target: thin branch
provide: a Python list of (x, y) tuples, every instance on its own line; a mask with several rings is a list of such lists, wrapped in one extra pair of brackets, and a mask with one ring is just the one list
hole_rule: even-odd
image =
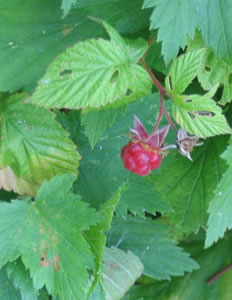
[(144, 53), (142, 58), (145, 58), (154, 40), (154, 37), (153, 37), (149, 39), (148, 42), (148, 46)]
[(164, 95), (166, 95), (170, 98), (172, 98), (172, 95), (169, 94), (165, 88), (161, 85), (159, 81), (146, 63), (145, 60), (145, 58), (150, 47), (153, 41), (153, 38), (148, 41), (148, 47), (143, 56), (141, 59), (141, 62), (150, 76), (154, 84), (157, 88), (160, 94), (160, 109), (159, 113), (155, 126), (153, 130), (153, 133), (157, 131), (163, 116), (163, 114), (164, 114), (169, 123), (174, 130), (177, 130), (175, 126), (164, 105)]
[(160, 93), (165, 94), (171, 98), (171, 96), (167, 91), (160, 83), (154, 74), (146, 63), (145, 61), (145, 57), (143, 56), (141, 60), (141, 61), (144, 66), (146, 70), (150, 76), (155, 86), (156, 86)]
[(174, 123), (168, 113), (165, 107), (163, 105), (163, 112), (165, 115), (165, 116), (169, 123), (171, 127), (177, 131), (177, 130)]
[(164, 102), (163, 98), (163, 94), (161, 92), (160, 94), (160, 109), (158, 117), (154, 128), (152, 132), (152, 134), (156, 132), (157, 131), (163, 116), (163, 102)]
[(208, 285), (210, 285), (214, 283), (217, 279), (230, 269), (232, 268), (232, 264), (229, 265), (217, 273), (211, 278), (207, 281)]
[(164, 105), (164, 97), (162, 93), (160, 93), (160, 109), (158, 117), (154, 128), (152, 133), (155, 133), (157, 131), (163, 116), (163, 114), (164, 114), (170, 125), (173, 129), (177, 131), (177, 130), (174, 123), (173, 122), (166, 109)]

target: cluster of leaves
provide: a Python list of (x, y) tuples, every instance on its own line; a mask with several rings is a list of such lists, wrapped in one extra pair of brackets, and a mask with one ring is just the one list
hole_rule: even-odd
[[(0, 300), (89, 300), (216, 299), (230, 299), (230, 272), (206, 282), (231, 262), (231, 234), (226, 230), (232, 228), (231, 208), (232, 152), (231, 128), (232, 72), (232, 2), (223, 0), (132, 0), (55, 0), (6, 1), (0, 0), (0, 61), (1, 65), (0, 82), (0, 266)], [(153, 128), (159, 109), (160, 96), (140, 59), (146, 55), (146, 62), (164, 86), (171, 100), (165, 99), (165, 106), (177, 126), (202, 139), (204, 144), (192, 152), (193, 163), (173, 149), (164, 160), (160, 169), (145, 177), (140, 177), (124, 169), (120, 156), (121, 149), (128, 141), (127, 133), (133, 122), (133, 116), (137, 115), (149, 130)], [(173, 129), (166, 138), (168, 143), (175, 143), (176, 133)], [(152, 37), (156, 39), (149, 49), (147, 43)]]

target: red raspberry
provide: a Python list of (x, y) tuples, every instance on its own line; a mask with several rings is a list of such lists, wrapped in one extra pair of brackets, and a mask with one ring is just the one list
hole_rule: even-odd
[[(128, 145), (124, 146), (121, 152), (121, 156), (124, 164), (124, 167), (130, 171), (137, 174), (141, 176), (145, 176), (149, 174), (151, 170), (157, 169), (161, 165), (162, 157), (161, 153), (164, 154), (166, 149), (162, 148), (164, 140), (168, 133), (169, 125), (159, 129), (156, 128), (156, 124), (151, 134), (149, 135), (141, 121), (134, 115), (134, 128), (131, 128), (130, 131), (133, 135), (132, 136), (132, 141)], [(168, 146), (173, 148), (173, 145)]]
[(128, 145), (124, 146), (121, 152), (121, 156), (124, 164), (124, 167), (130, 171), (137, 174), (141, 176), (145, 176), (149, 174), (151, 170), (153, 170), (159, 168), (160, 164), (161, 164), (162, 158), (161, 154), (159, 153), (147, 146), (147, 147), (142, 144), (138, 142), (131, 141)]

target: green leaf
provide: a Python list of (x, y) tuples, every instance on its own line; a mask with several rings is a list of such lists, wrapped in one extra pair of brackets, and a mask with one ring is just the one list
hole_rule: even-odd
[(144, 269), (142, 264), (138, 257), (133, 254), (133, 253), (129, 251), (126, 253), (119, 249), (115, 248), (105, 248), (104, 257), (104, 269), (102, 274), (103, 280), (104, 289), (106, 294), (106, 300), (120, 300), (128, 290), (132, 286), (138, 277), (139, 278), (142, 274)]
[(59, 295), (60, 300), (85, 299), (89, 284), (89, 275), (87, 270), (94, 269), (94, 265), (93, 256), (85, 239), (82, 234), (82, 230), (88, 230), (90, 225), (94, 225), (103, 219), (93, 209), (88, 208), (87, 204), (79, 200), (79, 196), (69, 192), (70, 189), (76, 176), (71, 174), (57, 176), (43, 184), (40, 188), (35, 198), (35, 202), (14, 200), (10, 203), (0, 203), (0, 225), (1, 229), (0, 238), (0, 266), (4, 265), (8, 261), (12, 261), (21, 256), (25, 267), (30, 270), (35, 288), (39, 289), (45, 285), (49, 293), (54, 296)]
[(210, 285), (206, 283), (210, 279), (218, 272), (228, 265), (228, 263), (231, 259), (231, 241), (229, 240), (221, 243), (212, 248), (205, 251), (202, 250), (203, 246), (202, 244), (198, 245), (189, 245), (188, 248), (191, 246), (194, 247), (198, 247), (198, 254), (194, 257), (199, 263), (200, 269), (186, 275), (185, 277), (177, 279), (171, 283), (170, 287), (166, 293), (165, 299), (170, 300), (174, 299), (193, 300), (197, 299), (212, 300), (229, 300), (232, 291), (230, 281), (231, 283), (232, 275), (230, 271), (227, 272)]
[(208, 0), (199, 1), (200, 5), (199, 6), (199, 24), (205, 44), (213, 49), (214, 53), (217, 57), (223, 57), (229, 61), (232, 57), (232, 40), (231, 31), (232, 21), (231, 17), (232, 11), (232, 4), (230, 1)]
[[(39, 295), (39, 296), (38, 300), (50, 300), (50, 297), (47, 292), (45, 288), (43, 289), (42, 289)], [(58, 300), (57, 298), (56, 300)]]
[(199, 81), (201, 85), (205, 90), (209, 90), (213, 88), (216, 84), (220, 84), (223, 88), (223, 92), (220, 101), (221, 104), (226, 104), (226, 103), (231, 101), (232, 97), (232, 85), (229, 78), (231, 73), (232, 73), (232, 65), (229, 64), (225, 61), (221, 59), (216, 58), (212, 53), (212, 52), (208, 50), (206, 55), (204, 64), (199, 71), (198, 76)]
[[(223, 92), (220, 101), (221, 105), (231, 101), (232, 97), (232, 85), (230, 81), (230, 75), (232, 72), (232, 65), (228, 63), (224, 60), (216, 57), (209, 48), (205, 53), (203, 61), (199, 70), (198, 71), (198, 79), (201, 85), (205, 90), (209, 90), (219, 84), (223, 87)], [(200, 49), (205, 45), (199, 32), (196, 32), (194, 39), (189, 41), (188, 46), (188, 51), (192, 51), (194, 49)]]
[(231, 260), (231, 239), (226, 239), (209, 249), (203, 251), (203, 243), (200, 241), (188, 241), (184, 243), (185, 249), (191, 252), (193, 257), (200, 263), (200, 269), (185, 275), (184, 277), (176, 278), (169, 282), (165, 281), (152, 283), (144, 285), (138, 285), (132, 288), (127, 297), (123, 298), (123, 300), (135, 300), (142, 299), (138, 297), (144, 296), (144, 299), (154, 300), (171, 300), (175, 299), (188, 300), (193, 300), (197, 299), (206, 300), (230, 300), (232, 291), (231, 286), (232, 273), (230, 269), (218, 278), (212, 284), (208, 284), (207, 281), (220, 271), (224, 269), (228, 265)]
[(106, 300), (105, 295), (104, 289), (102, 285), (103, 284), (98, 284), (91, 295), (90, 296), (88, 300)]
[[(15, 91), (23, 87), (30, 89), (34, 86), (37, 80), (41, 78), (47, 67), (56, 56), (61, 53), (68, 47), (81, 40), (98, 36), (103, 32), (101, 26), (86, 17), (80, 9), (71, 14), (66, 18), (63, 21), (61, 17), (60, 1), (47, 0), (46, 2), (39, 0), (31, 0), (27, 3), (23, 0), (14, 1), (10, 0), (6, 2), (1, 0), (0, 6), (1, 16), (0, 21), (1, 35), (0, 62), (2, 70), (0, 77), (0, 90), (5, 91)], [(41, 13), (42, 11), (47, 13)]]
[(155, 7), (151, 16), (151, 29), (159, 29), (158, 34), (158, 41), (162, 41), (162, 53), (164, 56), (164, 60), (167, 65), (171, 60), (177, 56), (180, 46), (183, 50), (187, 43), (187, 36), (192, 37), (193, 39), (194, 34), (197, 24), (197, 11), (196, 2), (193, 0), (186, 1), (178, 0), (168, 1), (170, 0), (144, 0), (144, 8)]
[(110, 41), (101, 39), (97, 40), (93, 39), (78, 43), (74, 46), (68, 49), (54, 60), (48, 68), (45, 74), (39, 82), (38, 86), (34, 94), (30, 97), (29, 102), (48, 108), (55, 107), (60, 108), (64, 107), (71, 108), (100, 107), (116, 101), (125, 96), (129, 96), (135, 99), (145, 95), (149, 93), (151, 89), (151, 80), (145, 70), (140, 66), (137, 63), (146, 49), (146, 45), (145, 41), (137, 48), (127, 44), (115, 30), (111, 26), (104, 22), (101, 23), (105, 28), (111, 39)]
[(72, 6), (76, 4), (77, 0), (62, 0), (62, 3), (61, 8), (63, 11), (63, 18), (66, 17), (71, 10)]
[(169, 281), (160, 281), (162, 282), (157, 282), (152, 284), (134, 285), (129, 291), (124, 298), (121, 299), (123, 300), (158, 300), (162, 299), (162, 296), (169, 284)]
[[(67, 48), (78, 42), (90, 38), (105, 36), (103, 27), (86, 17), (93, 16), (101, 18), (110, 23), (120, 31), (126, 34), (136, 32), (148, 27), (148, 19), (149, 11), (145, 11), (141, 10), (142, 0), (127, 1), (121, 0), (116, 1), (106, 0), (87, 1), (78, 0), (77, 4), (78, 8), (73, 10), (65, 19), (62, 20), (61, 1), (48, 0), (45, 2), (42, 0), (31, 0), (27, 3), (23, 0), (11, 0), (7, 1), (1, 1), (0, 6), (1, 15), (0, 22), (1, 43), (0, 50), (0, 63), (1, 67), (0, 80), (0, 90), (5, 91), (15, 91), (23, 87), (31, 91), (34, 86), (44, 73), (49, 65), (57, 55), (61, 53)], [(47, 13), (41, 13), (42, 11)]]
[(157, 42), (155, 37), (155, 42), (152, 43), (146, 56), (146, 60), (147, 64), (153, 68), (153, 69), (166, 75), (168, 71), (167, 67), (164, 62), (163, 58), (161, 55), (161, 48), (162, 44), (161, 42)]
[(106, 202), (102, 204), (99, 210), (99, 213), (105, 218), (103, 222), (94, 226), (92, 226), (90, 230), (86, 232), (86, 234), (87, 240), (91, 247), (91, 249), (95, 257), (95, 266), (96, 264), (95, 273), (95, 277), (91, 287), (90, 292), (94, 289), (99, 281), (100, 277), (100, 272), (103, 258), (104, 250), (106, 243), (106, 239), (105, 232), (109, 230), (111, 226), (112, 219), (115, 211), (115, 209), (121, 197), (121, 195), (127, 187), (124, 183), (113, 196)]
[(168, 214), (169, 220), (175, 227), (175, 233), (180, 235), (198, 231), (199, 227), (205, 227), (207, 220), (207, 210), (209, 203), (212, 198), (215, 186), (219, 183), (226, 166), (220, 155), (223, 151), (227, 142), (227, 137), (218, 137), (213, 139), (209, 139), (203, 143), (204, 145), (195, 150), (192, 154), (193, 158), (193, 163), (178, 153), (172, 154), (174, 155), (169, 154), (159, 174), (153, 177), (154, 182), (161, 193), (168, 202), (173, 211)]
[(81, 121), (80, 115), (81, 117), (81, 111), (75, 110), (69, 111), (69, 113), (66, 113), (61, 110), (56, 110), (56, 117), (57, 121), (61, 124), (64, 129), (69, 132), (71, 140), (72, 139), (76, 144), (76, 141), (81, 140), (82, 136), (81, 131)]
[(86, 110), (83, 110), (81, 117), (81, 122), (82, 124), (85, 128), (85, 133), (88, 138), (90, 143), (92, 147), (94, 147), (104, 133), (107, 128), (112, 126), (120, 115), (125, 112), (125, 111), (127, 107), (125, 106), (120, 106), (122, 107), (115, 108), (111, 108), (99, 110), (90, 111)]
[(219, 103), (223, 105), (229, 102), (231, 102), (232, 96), (232, 85), (229, 78), (232, 71), (232, 66), (226, 63), (226, 62), (211, 55), (210, 56), (212, 59), (207, 60), (206, 65), (204, 69), (202, 68), (198, 75), (198, 78), (203, 88), (209, 87), (207, 88), (209, 89), (212, 87), (214, 82), (220, 83), (221, 86), (223, 86), (223, 92)]
[(187, 36), (193, 38), (196, 29), (198, 26), (201, 30), (204, 41), (207, 47), (211, 47), (217, 57), (222, 57), (230, 60), (232, 56), (232, 39), (230, 33), (232, 22), (230, 17), (232, 12), (232, 4), (228, 1), (211, 0), (197, 1), (190, 0), (188, 1), (177, 0), (173, 1), (163, 0), (144, 0), (144, 8), (155, 7), (151, 19), (151, 28), (159, 28), (158, 35), (158, 41), (163, 41), (162, 51), (166, 63), (169, 63), (172, 59), (176, 57), (180, 47), (183, 49), (187, 42)]
[[(17, 196), (18, 195), (13, 192), (8, 192), (4, 190), (0, 190), (0, 199), (4, 201), (10, 201), (12, 199), (16, 198)], [(2, 184), (2, 179), (0, 176), (0, 180)]]
[(170, 86), (171, 88), (171, 93), (176, 94), (180, 94), (184, 92), (184, 91), (196, 76), (198, 71), (202, 64), (203, 59), (206, 51), (205, 49), (202, 49), (198, 50), (192, 51), (182, 55), (173, 61), (166, 79), (166, 87)]
[(148, 219), (144, 220), (133, 217), (128, 217), (127, 219), (115, 218), (111, 228), (108, 234), (108, 245), (118, 247), (124, 250), (129, 250), (139, 257), (144, 266), (144, 274), (159, 280), (170, 279), (170, 276), (179, 276), (198, 268), (198, 264), (190, 258), (188, 254), (182, 251), (182, 249), (176, 246), (174, 242), (169, 237), (169, 228), (167, 225)]
[(155, 281), (157, 282), (151, 284), (135, 285), (133, 286), (122, 300), (161, 300), (163, 295), (168, 287), (170, 283), (170, 281)]
[(3, 169), (0, 173), (0, 177), (6, 180), (1, 182), (4, 188), (11, 187), (16, 192), (21, 194), (25, 193), (33, 195), (43, 181), (49, 179), (57, 174), (68, 173), (77, 173), (77, 169), (80, 157), (73, 142), (68, 137), (68, 133), (54, 120), (55, 116), (52, 112), (27, 104), (22, 104), (25, 98), (25, 94), (17, 94), (8, 98), (1, 102), (1, 109), (0, 114), (1, 126), (0, 135), (1, 139), (0, 154), (0, 165)]
[(222, 178), (216, 189), (214, 196), (210, 203), (209, 210), (210, 217), (209, 215), (207, 234), (205, 244), (206, 248), (210, 246), (220, 238), (222, 238), (226, 230), (232, 228), (232, 220), (230, 211), (232, 206), (231, 201), (232, 201), (231, 196), (232, 188), (231, 190), (232, 170), (232, 144), (230, 144), (227, 150), (223, 154), (222, 156), (226, 161), (229, 167), (225, 173), (224, 173)]
[(158, 212), (163, 212), (161, 213), (166, 214), (172, 211), (171, 207), (168, 205), (163, 196), (163, 194), (158, 191), (156, 186), (153, 181), (148, 179), (144, 177), (140, 177), (132, 174), (129, 179), (128, 188), (121, 196), (121, 200), (118, 205), (116, 211), (118, 216), (126, 218), (128, 210), (135, 215), (136, 215), (144, 219), (146, 211), (154, 215)]
[(140, 37), (143, 30), (146, 32), (146, 38), (149, 31), (148, 29), (149, 25), (149, 18), (150, 10), (141, 10), (143, 0), (137, 0), (129, 1), (119, 0), (115, 1), (109, 0), (78, 0), (76, 7), (85, 15), (89, 16), (93, 16), (104, 20), (110, 24), (114, 27), (120, 32), (126, 35), (130, 35), (136, 33), (137, 37), (139, 32)]
[(176, 95), (173, 98), (173, 115), (177, 123), (189, 133), (203, 138), (223, 134), (230, 134), (231, 130), (224, 116), (220, 107), (211, 99), (210, 100), (210, 95), (206, 94), (202, 96), (198, 95), (182, 95), (184, 96)]
[(39, 299), (38, 296), (38, 291), (34, 289), (33, 283), (28, 270), (25, 270), (25, 268), (21, 260), (18, 259), (18, 260), (12, 263), (8, 263), (6, 266), (7, 273), (8, 277), (13, 283), (16, 289), (19, 290), (22, 298), (22, 300), (35, 300)]
[(7, 275), (6, 270), (5, 268), (1, 268), (0, 271), (0, 299), (9, 300), (22, 300), (22, 299), (18, 290), (17, 291), (12, 281), (8, 279)]

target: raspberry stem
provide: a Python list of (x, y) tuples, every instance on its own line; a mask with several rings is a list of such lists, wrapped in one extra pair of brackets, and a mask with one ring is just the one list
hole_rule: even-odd
[(208, 285), (210, 285), (214, 283), (217, 279), (230, 269), (232, 268), (232, 264), (229, 265), (217, 273), (211, 278), (207, 281)]
[(164, 114), (170, 125), (174, 130), (177, 130), (174, 123), (173, 122), (166, 109), (164, 103), (164, 95), (169, 96), (167, 97), (172, 98), (172, 94), (171, 96), (167, 91), (161, 84), (149, 67), (146, 63), (145, 60), (146, 55), (154, 39), (155, 38), (153, 38), (148, 41), (148, 47), (143, 56), (141, 59), (141, 62), (150, 76), (154, 84), (157, 88), (160, 94), (160, 109), (159, 113), (155, 126), (153, 130), (153, 133), (157, 131), (160, 123)]
[(155, 86), (156, 86), (160, 93), (165, 94), (171, 98), (171, 96), (167, 91), (160, 83), (154, 74), (146, 63), (145, 61), (145, 57), (147, 52), (146, 51), (141, 59), (141, 61), (144, 66), (146, 70), (150, 76)]

